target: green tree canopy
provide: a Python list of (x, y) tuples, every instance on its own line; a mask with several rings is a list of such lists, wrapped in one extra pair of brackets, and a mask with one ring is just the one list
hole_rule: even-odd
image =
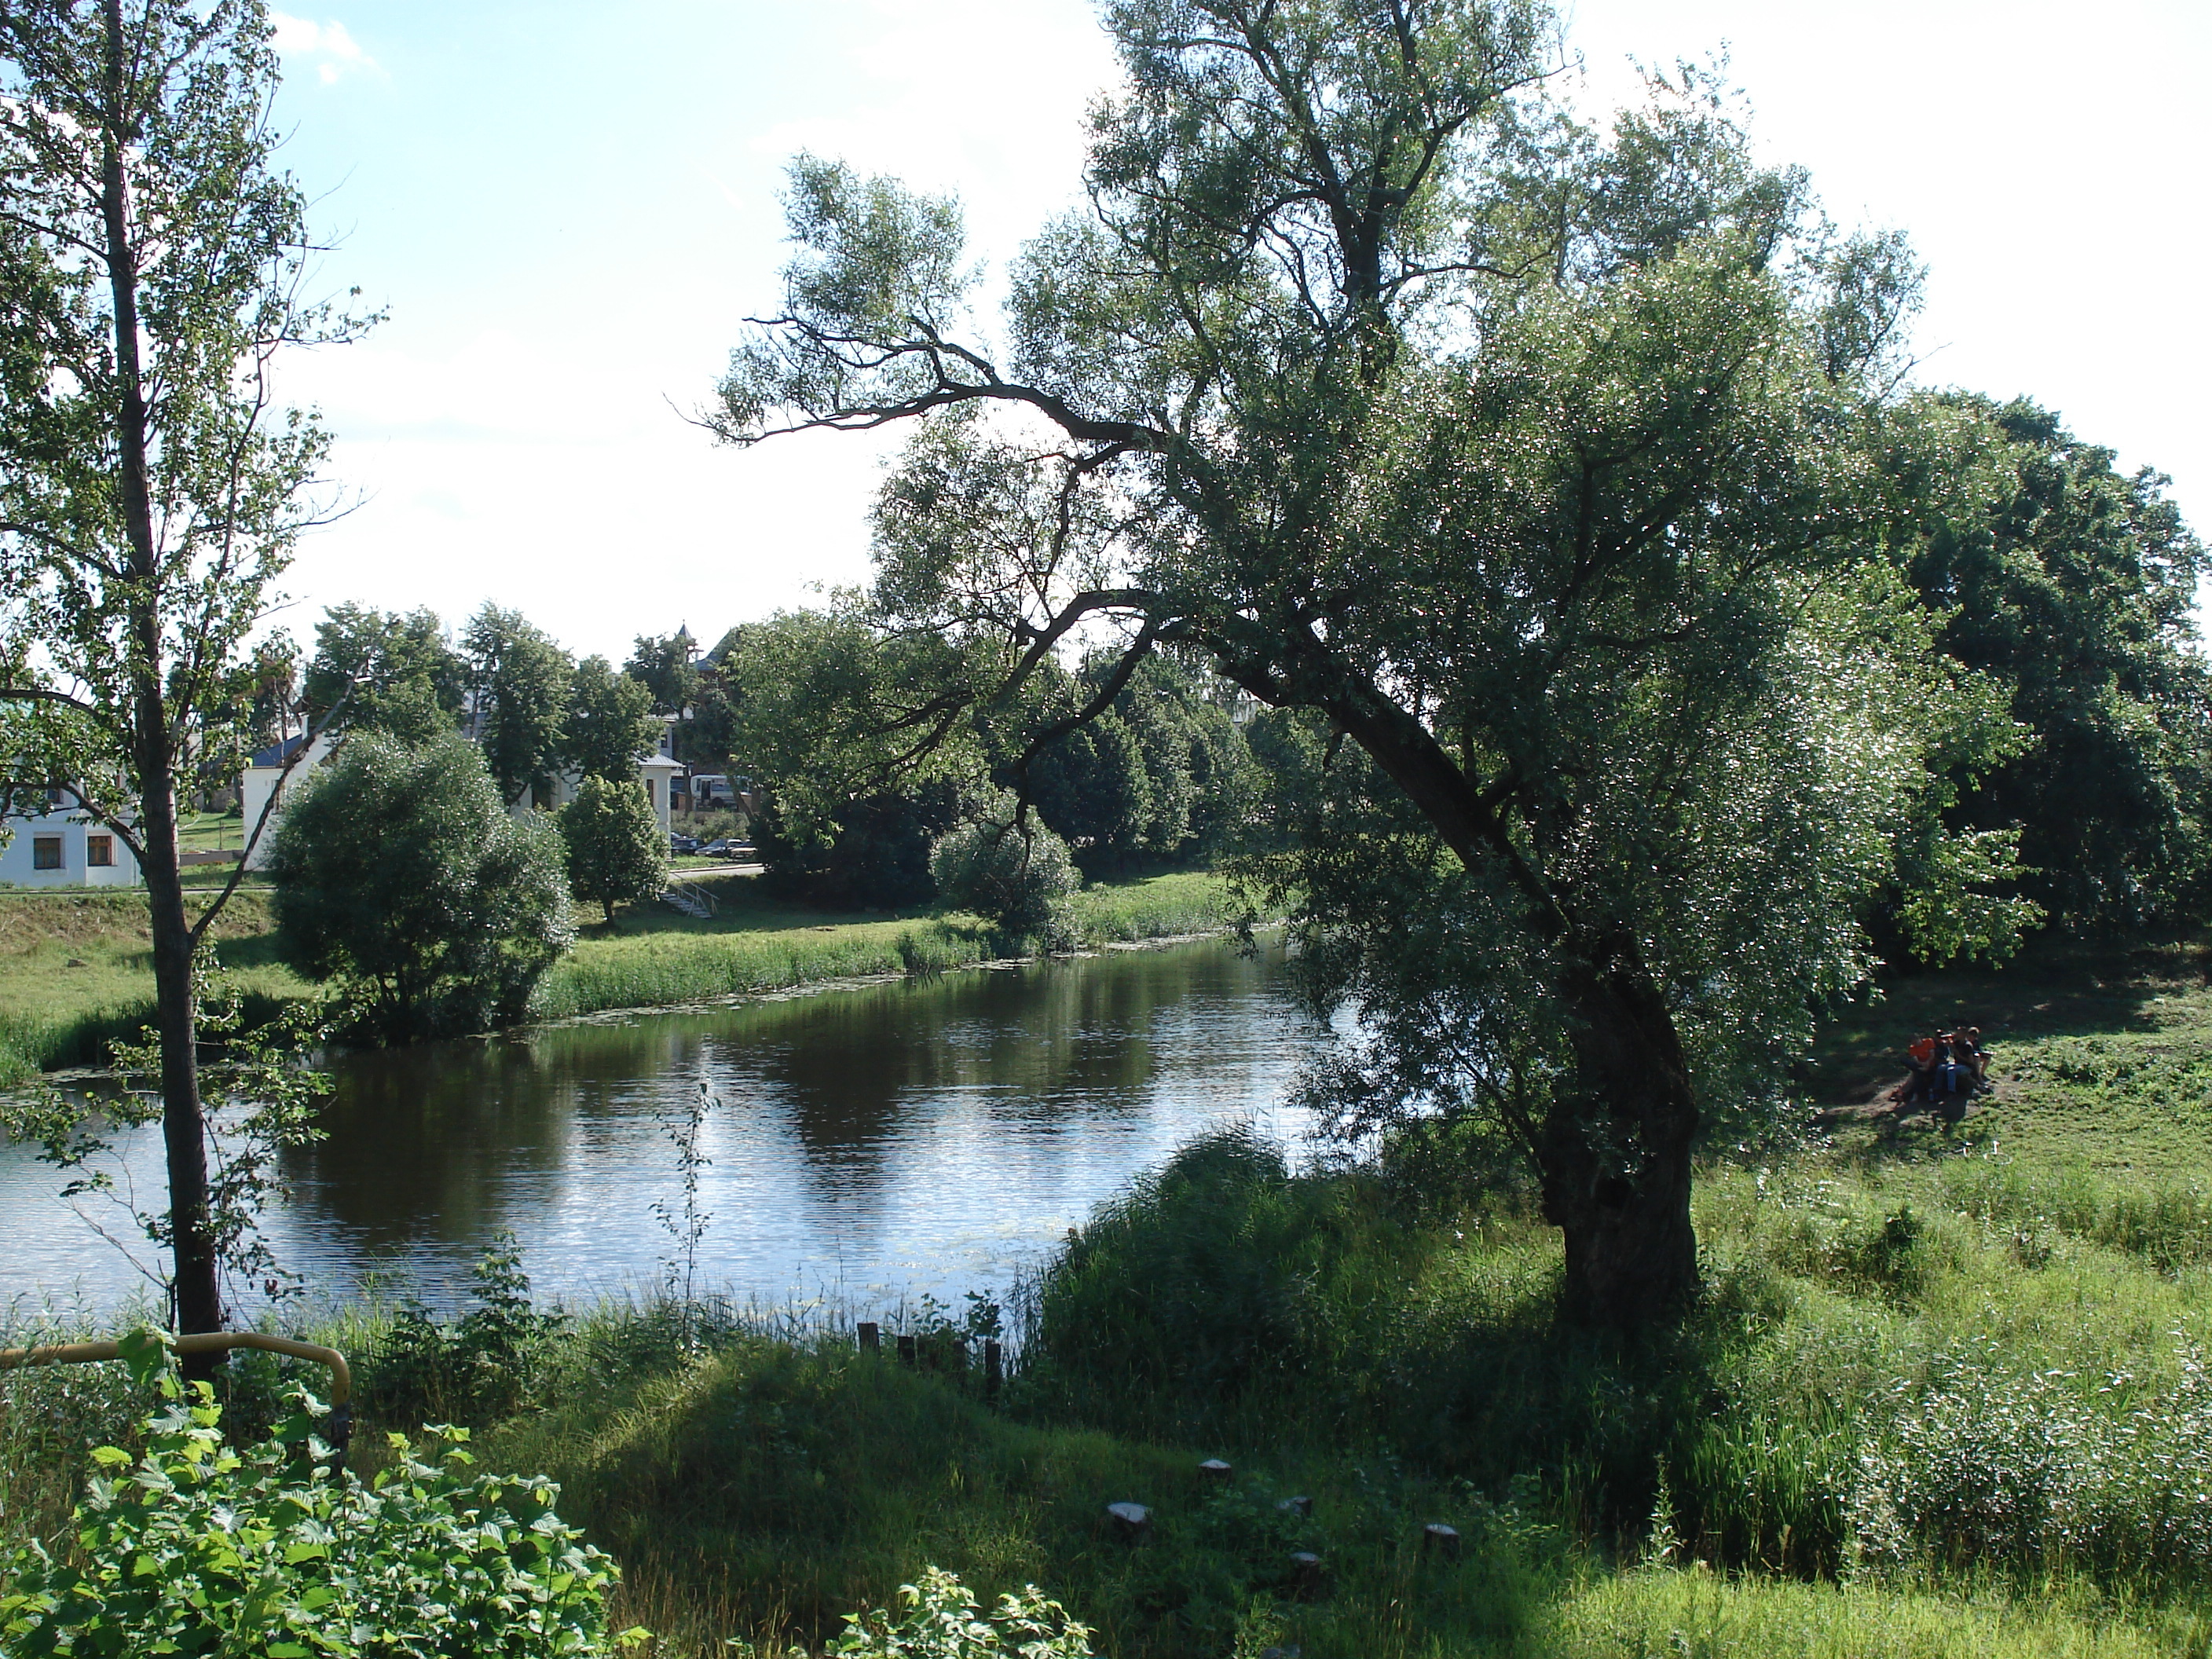
[(960, 800), (981, 785), (982, 750), (975, 735), (958, 647), (932, 634), (902, 639), (886, 636), (851, 595), (824, 610), (785, 612), (738, 629), (718, 656), (725, 685), (736, 688), (731, 718), (732, 760), (766, 787), (767, 807), (753, 830), (771, 882), (812, 902), (891, 909), (923, 902), (932, 896), (929, 845), (956, 822)]
[(1999, 759), (2008, 725), (1931, 656), (1921, 613), (1881, 556), (1887, 484), (1875, 459), (1897, 333), (1917, 277), (1894, 239), (1839, 237), (1816, 212), (1802, 174), (1760, 167), (1720, 87), (1694, 69), (1653, 80), (1647, 105), (1593, 126), (1546, 95), (1558, 52), (1553, 18), (1532, 0), (1119, 1), (1105, 7), (1125, 84), (1094, 112), (1085, 210), (1048, 227), (1014, 262), (1002, 336), (977, 325), (957, 207), (808, 156), (793, 163), (783, 302), (735, 351), (714, 418), (725, 437), (917, 423), (878, 507), (877, 605), (895, 638), (943, 640), (987, 703), (1073, 637), (1121, 641), (1099, 713), (1155, 647), (1190, 649), (1258, 702), (1322, 720), (1334, 758), (1301, 842), (1247, 869), (1252, 884), (1293, 907), (1316, 1000), (1363, 1015), (1316, 1087), (1355, 1127), (1410, 1113), (1485, 1114), (1526, 1152), (1565, 1245), (1567, 1305), (1583, 1318), (1633, 1326), (1680, 1305), (1698, 1279), (1688, 1193), (1701, 1107), (1730, 1109), (1803, 1029), (1808, 1000), (1859, 980), (1870, 959), (1856, 917), (1912, 846), (1910, 924), (1955, 944), (2001, 943), (2021, 915), (1972, 895), (2008, 868), (2005, 839), (1947, 834), (1943, 769)]
[(568, 737), (567, 720), (574, 666), (566, 651), (516, 611), (486, 603), (468, 623), (461, 646), (469, 676), (470, 710), (485, 761), (506, 801), (512, 805), (529, 797), (550, 804)]
[(2165, 493), (2168, 480), (2149, 469), (2118, 473), (2111, 451), (2076, 440), (2054, 415), (2023, 399), (2002, 405), (1963, 393), (1922, 396), (1894, 423), (1893, 464), (1908, 493), (1901, 567), (1936, 621), (1942, 651), (2002, 689), (2008, 714), (2029, 736), (2019, 751), (1984, 772), (1958, 775), (1954, 823), (1987, 830), (2021, 825), (2021, 892), (2069, 927), (2136, 926), (2201, 915), (2208, 866), (2206, 760), (2212, 749), (2212, 689), (2191, 614), (2208, 556)]
[(669, 844), (656, 812), (636, 781), (586, 775), (574, 799), (560, 810), (556, 821), (566, 848), (569, 884), (576, 897), (602, 905), (605, 921), (612, 926), (616, 903), (641, 903), (657, 896), (667, 884)]
[(652, 710), (652, 694), (643, 684), (616, 671), (605, 657), (593, 655), (577, 664), (570, 682), (560, 757), (577, 775), (635, 783), (636, 762), (656, 752), (664, 727)]
[(392, 1040), (478, 1030), (521, 1018), (538, 980), (573, 940), (560, 836), (549, 822), (511, 817), (477, 746), (455, 732), (411, 746), (380, 734), (357, 736), (287, 805), (270, 862), (279, 935), (289, 960), (314, 978), (349, 980), (364, 994), (374, 1028)]
[(307, 668), (301, 695), (305, 711), (314, 729), (381, 732), (409, 743), (419, 743), (456, 726), (467, 692), (467, 671), (435, 613), (424, 607), (404, 614), (344, 602), (330, 608), (316, 629), (316, 646)]
[(676, 634), (666, 637), (641, 635), (635, 638), (633, 653), (624, 663), (623, 672), (648, 689), (653, 712), (663, 714), (679, 714), (696, 702), (701, 678), (695, 663), (695, 643), (686, 629)]

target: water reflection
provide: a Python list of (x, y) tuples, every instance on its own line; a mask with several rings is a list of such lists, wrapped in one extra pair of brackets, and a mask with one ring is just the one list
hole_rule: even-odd
[[(637, 1017), (340, 1060), (327, 1141), (287, 1160), (294, 1200), (270, 1227), (280, 1253), (327, 1291), (344, 1291), (371, 1262), (391, 1262), (441, 1303), (452, 1299), (467, 1265), (501, 1228), (514, 1231), (540, 1286), (578, 1294), (652, 1280), (672, 1245), (651, 1206), (681, 1204), (681, 1183), (665, 1127), (704, 1084), (720, 1103), (707, 1122), (701, 1204), (714, 1215), (702, 1256), (708, 1280), (770, 1297), (825, 1291), (863, 1301), (898, 1289), (945, 1291), (1002, 1279), (1010, 1265), (1210, 1121), (1255, 1114), (1276, 1133), (1295, 1130), (1276, 1103), (1301, 1042), (1275, 959), (1248, 959), (1218, 942), (875, 986), (708, 1012)], [(97, 1301), (127, 1285), (129, 1270), (70, 1217), (54, 1218), (52, 1175), (13, 1149), (0, 1150), (0, 1296), (79, 1284)], [(158, 1190), (158, 1146), (150, 1139), (130, 1150), (143, 1190)]]

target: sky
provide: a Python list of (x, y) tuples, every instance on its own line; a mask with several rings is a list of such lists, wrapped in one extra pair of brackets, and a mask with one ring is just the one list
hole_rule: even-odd
[[(624, 656), (634, 636), (688, 626), (702, 638), (867, 576), (866, 512), (890, 441), (817, 433), (732, 451), (694, 424), (748, 316), (772, 308), (785, 249), (778, 194), (787, 159), (804, 149), (962, 198), (975, 255), (999, 264), (1078, 194), (1085, 104), (1114, 80), (1112, 54), (1084, 0), (850, 0), (801, 5), (750, 0), (319, 0), (323, 9), (277, 12), (283, 160), (314, 202), (320, 285), (386, 313), (364, 342), (296, 356), (282, 389), (320, 410), (335, 439), (328, 475), (342, 516), (303, 540), (280, 623), (305, 639), (327, 605), (428, 605), (456, 623), (487, 599), (520, 609), (577, 652)], [(2212, 6), (2204, 0), (2106, 0), (2102, 6), (1970, 0), (1572, 0), (1565, 13), (1589, 107), (1632, 96), (1634, 66), (1727, 52), (1766, 160), (1801, 163), (1838, 222), (1905, 230), (1930, 271), (1915, 343), (1921, 382), (2038, 399), (2084, 438), (2171, 474), (2183, 513), (2212, 534), (2212, 332), (2202, 293), (2212, 245)]]

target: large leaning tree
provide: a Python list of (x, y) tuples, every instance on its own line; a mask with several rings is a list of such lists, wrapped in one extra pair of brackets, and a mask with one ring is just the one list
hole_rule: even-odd
[(276, 168), (269, 111), (278, 70), (258, 0), (0, 0), (0, 717), (9, 786), (57, 789), (125, 842), (144, 873), (155, 978), (176, 1319), (185, 1333), (219, 1328), (224, 1314), (208, 1201), (208, 1156), (196, 1030), (195, 954), (229, 890), (191, 916), (180, 884), (178, 824), (179, 782), (217, 765), (234, 775), (254, 702), (256, 665), (247, 647), (313, 505), (313, 482), (325, 442), (314, 421), (283, 407), (270, 382), (273, 359), (288, 346), (345, 337), (354, 323), (301, 297), (307, 243), (299, 189)]
[(1126, 84), (1093, 110), (1086, 208), (1044, 229), (1012, 266), (1003, 331), (979, 328), (957, 205), (805, 156), (793, 166), (785, 299), (737, 349), (709, 421), (733, 443), (801, 428), (915, 428), (878, 508), (877, 606), (894, 634), (936, 633), (1000, 664), (987, 702), (1074, 645), (1120, 652), (1085, 709), (1105, 709), (1148, 652), (1194, 654), (1261, 702), (1317, 723), (1328, 760), (1294, 846), (1248, 863), (1248, 878), (1291, 904), (1316, 996), (1363, 1018), (1314, 1081), (1348, 1129), (1433, 1116), (1480, 1116), (1534, 1161), (1547, 1216), (1564, 1231), (1567, 1310), (1621, 1328), (1665, 1317), (1698, 1284), (1689, 1196), (1700, 1111), (1764, 1090), (1813, 999), (1856, 982), (1871, 961), (1856, 915), (1869, 893), (1904, 868), (1912, 920), (1941, 949), (2001, 937), (2017, 915), (1969, 900), (1973, 880), (2005, 866), (2003, 836), (1947, 837), (1931, 761), (1988, 764), (2006, 738), (1988, 698), (1942, 672), (1871, 527), (1894, 523), (1869, 454), (1916, 275), (1894, 241), (1835, 234), (1796, 173), (1760, 168), (1711, 76), (1691, 69), (1653, 82), (1650, 106), (1591, 128), (1549, 95), (1560, 46), (1536, 0), (1118, 0), (1104, 8)]

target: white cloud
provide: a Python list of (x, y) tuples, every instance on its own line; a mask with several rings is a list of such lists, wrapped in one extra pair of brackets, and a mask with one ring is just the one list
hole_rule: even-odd
[(346, 75), (359, 70), (377, 71), (380, 66), (353, 38), (343, 22), (334, 20), (320, 23), (279, 12), (271, 13), (272, 32), (271, 43), (281, 56), (313, 64), (323, 84), (332, 84)]

